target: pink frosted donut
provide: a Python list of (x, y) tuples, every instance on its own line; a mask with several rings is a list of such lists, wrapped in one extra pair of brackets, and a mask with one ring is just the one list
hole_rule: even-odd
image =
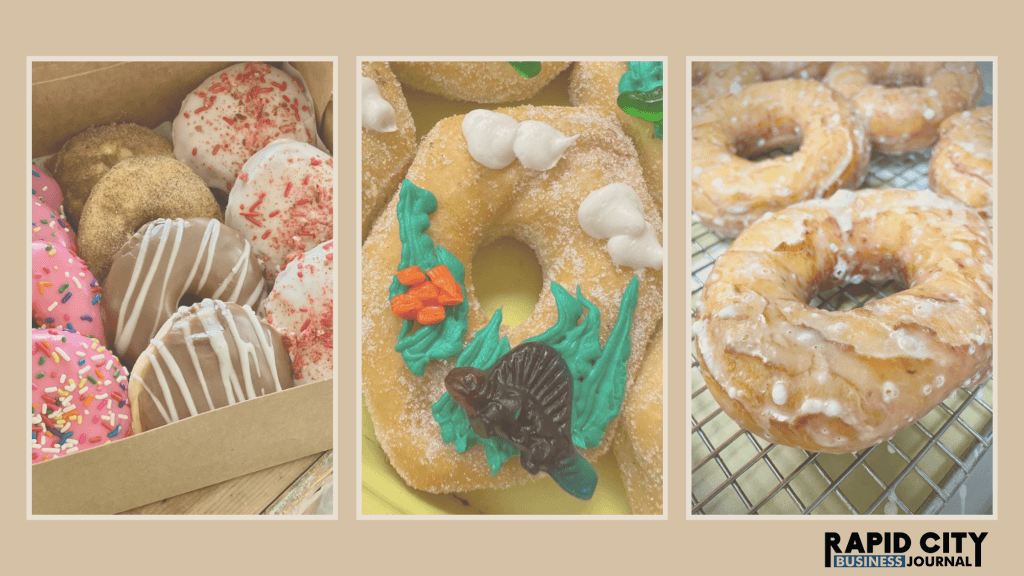
[(247, 159), (274, 139), (285, 137), (309, 143), (315, 143), (316, 126), (314, 104), (304, 86), (290, 74), (265, 63), (238, 63), (210, 77), (186, 97), (172, 126), (172, 135), (175, 157), (196, 172), (210, 187), (226, 192), (230, 190), (240, 169)]
[(46, 174), (38, 166), (32, 166), (31, 170), (32, 182), (32, 194), (35, 198), (40, 199), (48, 206), (60, 213), (59, 207), (62, 205), (62, 193), (59, 186), (55, 180)]
[(274, 288), (261, 306), (261, 315), (265, 316), (268, 323), (279, 331), (291, 358), (295, 384), (299, 385), (331, 378), (333, 374), (334, 263), (334, 241), (330, 240), (304, 253), (295, 253), (277, 277)]
[(225, 214), (225, 223), (239, 232), (252, 243), (254, 250), (264, 267), (267, 279), (272, 280), (286, 262), (286, 257), (293, 252), (304, 252), (323, 242), (333, 239), (334, 162), (330, 156), (311, 145), (291, 140), (278, 140), (256, 153), (245, 163), (231, 192)]
[(32, 331), (32, 372), (30, 383), (32, 394), (31, 417), (32, 461), (36, 463), (97, 446), (133, 435), (127, 389), (128, 375), (114, 355), (94, 339), (75, 333), (51, 329)]
[(59, 214), (59, 205), (52, 206), (42, 201), (37, 197), (31, 198), (32, 206), (31, 241), (44, 241), (65, 247), (77, 254), (77, 245), (76, 236)]
[(32, 272), (31, 285), (33, 318), (40, 326), (46, 328), (58, 328), (95, 337), (105, 346), (104, 332), (100, 312), (100, 287), (83, 260), (63, 246), (43, 241), (33, 241), (32, 246)]

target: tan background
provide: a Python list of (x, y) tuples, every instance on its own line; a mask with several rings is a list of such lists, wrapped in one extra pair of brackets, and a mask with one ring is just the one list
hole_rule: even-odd
[[(1024, 402), (1018, 382), (1021, 306), (1015, 288), (1021, 283), (1019, 260), (1022, 174), (1015, 169), (1022, 145), (1013, 133), (1024, 125), (1017, 99), (1022, 89), (1021, 41), (1011, 3), (902, 3), (891, 0), (851, 3), (788, 2), (729, 2), (665, 9), (653, 3), (586, 2), (563, 8), (552, 2), (464, 3), (463, 7), (419, 1), (407, 12), (397, 2), (346, 8), (339, 2), (273, 3), (258, 0), (223, 8), (208, 1), (111, 8), (108, 2), (75, 2), (65, 11), (56, 0), (31, 11), (24, 3), (7, 10), (2, 66), (7, 75), (2, 104), (8, 120), (0, 171), (13, 205), (3, 211), (0, 241), (5, 242), (16, 279), (26, 267), (23, 216), (26, 212), (26, 56), (248, 56), (297, 59), (310, 55), (339, 56), (339, 78), (356, 77), (356, 56), (486, 55), (523, 57), (648, 55), (668, 57), (666, 89), (670, 103), (666, 216), (677, 225), (666, 239), (669, 257), (665, 286), (677, 299), (669, 302), (668, 344), (682, 360), (688, 335), (684, 227), (690, 222), (685, 201), (686, 144), (684, 135), (686, 56), (880, 56), (938, 54), (997, 59), (997, 101), (1000, 171), (998, 277), (998, 365), (996, 378), (997, 520), (696, 520), (687, 521), (685, 376), (689, 365), (680, 361), (669, 367), (668, 521), (532, 521), (479, 522), (356, 521), (357, 364), (358, 308), (352, 276), (358, 253), (355, 85), (339, 82), (336, 156), (339, 160), (339, 198), (351, 191), (351, 212), (340, 199), (339, 243), (350, 239), (350, 251), (339, 250), (339, 436), (336, 455), (339, 521), (221, 521), (181, 520), (26, 521), (23, 418), (19, 409), (27, 349), (21, 329), (2, 335), (9, 412), (0, 422), (3, 497), (0, 501), (5, 569), (64, 570), (85, 574), (127, 571), (150, 573), (344, 573), (525, 572), (542, 560), (574, 573), (677, 574), (771, 572), (802, 574), (821, 571), (824, 531), (904, 530), (915, 540), (924, 530), (986, 531), (983, 573), (1005, 573), (1018, 566), (1023, 507), (1020, 485), (1023, 421), (1015, 415)], [(28, 325), (27, 286), (17, 281), (2, 288), (9, 325)], [(128, 23), (123, 15), (143, 13), (139, 22)]]

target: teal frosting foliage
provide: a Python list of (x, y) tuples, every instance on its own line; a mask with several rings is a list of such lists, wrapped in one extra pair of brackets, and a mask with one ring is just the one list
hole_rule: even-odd
[[(551, 291), (555, 298), (558, 315), (555, 325), (545, 332), (525, 341), (539, 341), (553, 347), (566, 361), (574, 378), (572, 434), (574, 445), (583, 448), (594, 448), (600, 444), (607, 426), (620, 412), (625, 390), (627, 365), (631, 352), (630, 330), (638, 296), (638, 279), (634, 276), (621, 297), (619, 315), (605, 346), (601, 347), (599, 339), (600, 313), (596, 306), (584, 297), (578, 286), (575, 297), (555, 282), (551, 282)], [(465, 411), (445, 392), (431, 408), (445, 442), (453, 443), (460, 454), (478, 442), (483, 444), (492, 475), (497, 474), (504, 462), (519, 452), (512, 443), (500, 437), (481, 439), (472, 429)], [(511, 349), (506, 338), (498, 338), (502, 314), (499, 309), (485, 328), (481, 329), (457, 360), (456, 365), (486, 370)]]
[[(618, 105), (628, 114), (650, 121), (654, 123), (654, 135), (658, 138), (663, 138), (663, 106), (662, 102), (663, 80), (663, 62), (629, 62), (627, 71), (620, 79), (618, 87), (619, 94)], [(622, 95), (629, 95), (625, 100)], [(632, 106), (626, 104), (631, 100)], [(651, 115), (656, 111), (656, 117)]]
[[(402, 245), (399, 270), (415, 265), (426, 271), (439, 265), (445, 265), (465, 293), (465, 268), (457, 258), (441, 246), (436, 246), (426, 232), (430, 224), (429, 215), (437, 209), (437, 200), (433, 194), (405, 179), (402, 185), (397, 210), (400, 238)], [(431, 360), (449, 358), (457, 355), (462, 349), (462, 341), (468, 327), (468, 298), (461, 303), (447, 308), (445, 320), (437, 324), (422, 326), (413, 333), (414, 321), (404, 320), (395, 349), (402, 354), (405, 363), (412, 373), (418, 376), (423, 375), (426, 366)], [(389, 290), (389, 299), (406, 292), (409, 287), (403, 285), (395, 276)]]
[(629, 62), (627, 72), (620, 78), (618, 89), (619, 93), (628, 92), (648, 92), (663, 86), (663, 62)]

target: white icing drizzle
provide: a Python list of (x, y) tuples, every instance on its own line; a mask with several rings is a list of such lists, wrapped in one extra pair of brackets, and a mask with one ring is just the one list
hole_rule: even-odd
[(396, 115), (393, 106), (381, 96), (378, 86), (373, 80), (361, 76), (362, 87), (361, 98), (362, 102), (361, 117), (361, 126), (366, 129), (384, 133), (397, 131)]
[(581, 203), (577, 214), (580, 225), (587, 234), (597, 239), (608, 239), (607, 250), (614, 264), (636, 268), (648, 268), (661, 269), (663, 261), (663, 248), (658, 240), (652, 225), (645, 220), (642, 210), (642, 204), (636, 191), (625, 183), (617, 182), (603, 187), (590, 193)]

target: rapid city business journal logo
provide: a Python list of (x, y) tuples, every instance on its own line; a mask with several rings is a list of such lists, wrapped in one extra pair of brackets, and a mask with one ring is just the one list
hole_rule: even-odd
[(868, 532), (863, 535), (855, 532), (845, 538), (837, 532), (825, 532), (825, 567), (845, 568), (961, 567), (980, 567), (982, 563), (982, 543), (988, 533), (960, 532), (926, 532), (915, 540), (904, 532)]

